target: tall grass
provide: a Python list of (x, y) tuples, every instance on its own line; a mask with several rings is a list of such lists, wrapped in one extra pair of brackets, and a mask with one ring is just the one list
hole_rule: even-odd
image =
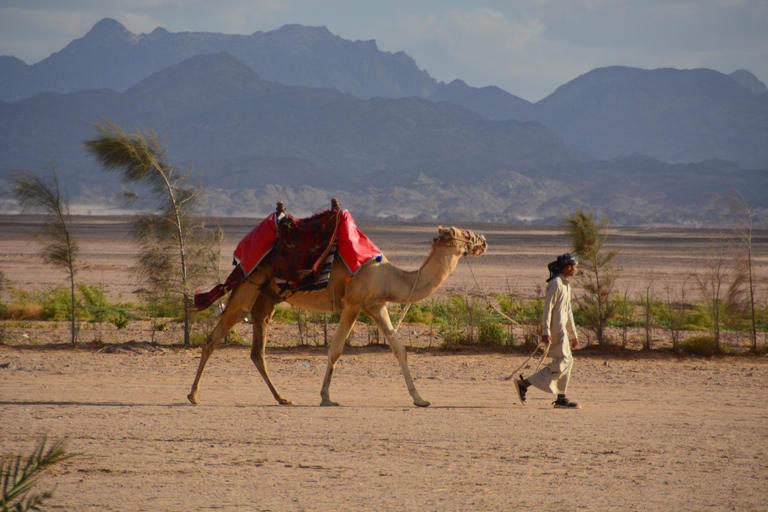
[[(13, 287), (10, 288), (11, 302), (5, 306), (2, 318), (12, 320), (30, 320), (67, 321), (71, 320), (72, 302), (70, 291), (62, 287), (32, 292)], [(79, 321), (118, 323), (128, 319), (137, 318), (138, 315), (130, 311), (130, 305), (111, 304), (106, 298), (101, 285), (78, 285), (75, 297), (75, 319)]]

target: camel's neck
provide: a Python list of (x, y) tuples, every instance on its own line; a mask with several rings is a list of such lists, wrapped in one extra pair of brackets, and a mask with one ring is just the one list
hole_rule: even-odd
[(455, 268), (462, 255), (461, 251), (454, 247), (433, 246), (432, 251), (425, 261), (421, 268), (417, 271), (405, 273), (403, 277), (406, 282), (409, 293), (407, 302), (411, 303), (420, 301), (430, 296), (440, 287)]

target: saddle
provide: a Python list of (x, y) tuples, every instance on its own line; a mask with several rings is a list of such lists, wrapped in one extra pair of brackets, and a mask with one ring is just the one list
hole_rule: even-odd
[(272, 251), (271, 260), (273, 264), (272, 276), (284, 291), (288, 289), (303, 291), (322, 289), (327, 285), (336, 249), (336, 234), (338, 229), (341, 211), (339, 208), (333, 208), (305, 219), (297, 219), (287, 214), (279, 223), (277, 240)]
[(195, 295), (194, 305), (199, 311), (209, 307), (238, 284), (243, 283), (252, 272), (264, 261), (269, 261), (274, 265), (271, 276), (282, 290), (301, 291), (321, 290), (327, 286), (334, 258), (338, 254), (353, 275), (362, 265), (373, 260), (382, 261), (382, 255), (378, 248), (357, 228), (349, 212), (341, 209), (337, 199), (332, 199), (331, 209), (304, 219), (297, 219), (286, 213), (282, 202), (278, 202), (276, 211), (254, 228), (238, 245), (234, 253), (235, 268), (225, 282), (214, 287), (211, 291)]

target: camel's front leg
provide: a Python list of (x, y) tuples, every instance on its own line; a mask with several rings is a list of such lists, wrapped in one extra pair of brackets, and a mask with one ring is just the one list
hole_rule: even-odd
[(431, 403), (422, 399), (416, 389), (411, 376), (407, 362), (407, 354), (404, 347), (398, 338), (391, 323), (386, 307), (383, 305), (365, 308), (364, 312), (372, 318), (387, 340), (395, 355), (401, 367), (407, 386), (409, 392), (412, 397), (414, 405), (421, 407), (427, 407)]
[(200, 362), (195, 379), (190, 392), (187, 397), (192, 404), (198, 404), (198, 393), (201, 379), (207, 362), (220, 340), (224, 338), (235, 325), (243, 321), (251, 309), (259, 293), (258, 287), (249, 282), (237, 286), (232, 293), (225, 309), (219, 318), (217, 325), (209, 335), (202, 350)]
[(257, 299), (252, 309), (253, 333), (253, 340), (251, 358), (277, 402), (282, 405), (291, 405), (292, 401), (283, 397), (277, 390), (273, 384), (266, 366), (264, 358), (268, 325), (274, 313), (275, 307), (274, 301), (262, 294)]
[(321, 390), (321, 406), (336, 406), (339, 404), (330, 400), (329, 392), (332, 376), (336, 362), (340, 357), (347, 338), (360, 312), (360, 307), (345, 307), (342, 312), (340, 320), (333, 340), (329, 349), (329, 355), (326, 372)]

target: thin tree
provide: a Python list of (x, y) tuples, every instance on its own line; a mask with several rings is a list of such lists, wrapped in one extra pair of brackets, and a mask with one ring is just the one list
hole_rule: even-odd
[(75, 277), (77, 270), (76, 262), (78, 253), (78, 247), (71, 230), (71, 216), (68, 195), (61, 190), (55, 167), (51, 163), (48, 179), (29, 171), (13, 170), (11, 178), (11, 189), (23, 211), (32, 210), (43, 211), (48, 216), (36, 236), (43, 245), (41, 255), (45, 263), (67, 270), (71, 296), (71, 343), (76, 344), (75, 289)]
[(650, 351), (653, 337), (654, 316), (655, 310), (654, 277), (651, 272), (651, 278), (646, 283), (644, 287), (644, 293), (640, 295), (641, 303), (645, 320), (645, 338), (644, 349)]
[(629, 328), (634, 318), (635, 305), (630, 298), (630, 285), (628, 282), (624, 288), (624, 294), (616, 297), (617, 307), (617, 313), (621, 319), (622, 331), (622, 348), (626, 348), (629, 339), (628, 338)]
[(712, 253), (707, 265), (702, 269), (702, 273), (697, 275), (698, 288), (705, 299), (708, 312), (710, 316), (711, 328), (714, 341), (714, 352), (721, 353), (721, 316), (724, 300), (726, 284), (733, 276), (733, 262), (726, 257), (727, 247), (727, 241), (720, 236), (713, 239), (712, 244)]
[(734, 280), (728, 292), (731, 302), (736, 305), (736, 299), (741, 293), (742, 289), (746, 288), (745, 299), (747, 309), (750, 321), (750, 339), (753, 351), (757, 351), (757, 334), (755, 308), (755, 289), (752, 250), (753, 226), (754, 212), (740, 193), (734, 191), (729, 197), (727, 201), (731, 214), (736, 218), (737, 225), (734, 230), (738, 239), (738, 247), (734, 254), (734, 258), (736, 267)]
[(666, 307), (669, 323), (669, 328), (673, 350), (676, 350), (681, 338), (682, 332), (685, 326), (686, 314), (687, 287), (690, 281), (693, 277), (693, 274), (688, 274), (682, 282), (675, 287), (668, 279), (664, 287), (666, 294)]
[[(193, 260), (195, 256), (200, 256), (205, 252), (199, 243), (195, 244), (195, 231), (203, 227), (195, 222), (194, 215), (199, 197), (198, 191), (187, 185), (189, 175), (170, 165), (166, 156), (167, 150), (161, 143), (157, 134), (150, 130), (137, 130), (130, 134), (111, 122), (105, 120), (103, 124), (95, 124), (100, 136), (84, 143), (85, 148), (109, 171), (117, 171), (125, 184), (138, 183), (148, 187), (157, 206), (156, 213), (140, 215), (134, 227), (134, 237), (143, 245), (140, 260), (141, 275), (153, 285), (181, 297), (184, 322), (184, 343), (189, 344), (192, 313), (191, 302), (194, 277)], [(138, 198), (137, 194), (130, 192), (125, 195), (129, 198)]]
[(615, 313), (617, 305), (614, 295), (616, 273), (613, 267), (613, 261), (618, 253), (616, 250), (604, 251), (603, 246), (607, 238), (608, 221), (607, 217), (596, 223), (593, 212), (585, 213), (580, 207), (575, 213), (564, 219), (564, 227), (571, 240), (573, 252), (579, 257), (582, 276), (578, 280), (586, 293), (577, 298), (581, 314), (585, 318), (587, 328), (595, 333), (599, 345), (605, 342), (605, 329), (608, 321)]

